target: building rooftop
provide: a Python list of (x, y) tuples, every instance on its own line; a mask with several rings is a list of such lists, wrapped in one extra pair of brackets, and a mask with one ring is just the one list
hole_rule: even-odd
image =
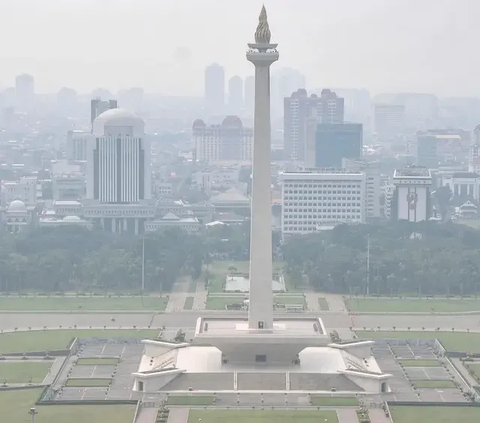
[(410, 166), (400, 169), (396, 169), (394, 173), (394, 178), (431, 178), (431, 173), (429, 169), (425, 167), (417, 166)]

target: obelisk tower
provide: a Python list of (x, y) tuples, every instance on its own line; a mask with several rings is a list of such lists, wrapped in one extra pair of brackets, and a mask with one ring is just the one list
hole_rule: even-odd
[(252, 186), (251, 216), (250, 269), (249, 329), (273, 330), (273, 303), (272, 280), (273, 276), (272, 253), (271, 206), (271, 144), (270, 99), (270, 65), (279, 59), (279, 54), (276, 49), (277, 44), (270, 44), (271, 35), (265, 7), (263, 5), (259, 18), (259, 22), (255, 34), (255, 44), (248, 44), (247, 59), (255, 65), (255, 99)]

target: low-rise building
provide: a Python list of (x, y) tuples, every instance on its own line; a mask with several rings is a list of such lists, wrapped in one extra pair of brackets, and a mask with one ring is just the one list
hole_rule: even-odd
[(365, 174), (360, 172), (328, 169), (313, 169), (300, 172), (287, 172), (279, 174), (282, 185), (282, 221), (281, 226), (283, 235), (290, 235), (310, 233), (320, 230), (325, 226), (334, 226), (341, 223), (365, 223)]

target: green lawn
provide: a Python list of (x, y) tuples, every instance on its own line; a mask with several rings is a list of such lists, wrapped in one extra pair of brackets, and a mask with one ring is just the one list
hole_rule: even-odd
[(359, 337), (363, 339), (379, 339), (384, 338), (407, 339), (439, 339), (440, 341), (447, 351), (466, 352), (480, 352), (480, 333), (454, 332), (440, 332), (395, 331), (369, 331), (357, 330), (356, 332)]
[(400, 362), (402, 366), (407, 367), (441, 367), (441, 364), (436, 360), (422, 360), (408, 359), (406, 360), (401, 360)]
[(135, 405), (101, 405), (89, 406), (85, 405), (73, 406), (36, 406), (35, 402), (40, 396), (42, 389), (26, 389), (28, 390), (0, 391), (0, 406), (1, 414), (0, 421), (5, 423), (12, 422), (30, 422), (30, 417), (27, 412), (31, 407), (35, 407), (38, 413), (35, 419), (35, 423), (62, 423), (66, 422), (73, 423), (103, 423), (107, 422), (124, 423), (132, 423), (135, 411)]
[(329, 307), (328, 303), (325, 298), (321, 297), (319, 298), (318, 299), (318, 303), (321, 310), (329, 311)]
[(311, 406), (317, 406), (321, 407), (328, 406), (340, 407), (345, 406), (355, 406), (359, 405), (357, 397), (311, 397)]
[(68, 387), (108, 387), (111, 383), (113, 379), (107, 378), (72, 378), (67, 380), (65, 386)]
[(22, 360), (24, 361), (0, 361), (0, 383), (6, 382), (7, 384), (14, 383), (41, 383), (47, 374), (52, 365), (52, 361), (42, 362), (30, 362)]
[(464, 362), (464, 366), (469, 370), (472, 376), (476, 379), (479, 384), (480, 382), (480, 362), (472, 363), (474, 362)]
[(196, 292), (197, 284), (198, 281), (192, 279), (189, 284), (189, 291), (187, 292), (191, 293), (195, 293)]
[(184, 310), (192, 310), (194, 301), (194, 297), (187, 297), (185, 300), (184, 306)]
[(391, 414), (394, 423), (449, 423), (457, 421), (461, 421), (463, 423), (478, 423), (480, 420), (480, 407), (456, 407), (444, 406), (440, 407), (428, 406), (390, 406)]
[(213, 396), (206, 395), (200, 396), (196, 396), (198, 395), (192, 396), (185, 395), (181, 396), (171, 395), (168, 398), (167, 403), (170, 405), (187, 405), (196, 406), (201, 405), (205, 406), (213, 404)]
[(207, 297), (206, 308), (208, 310), (225, 310), (227, 304), (228, 305), (229, 305), (237, 303), (243, 303), (244, 299), (244, 297), (243, 296), (231, 297), (217, 297), (209, 296)]
[(104, 310), (110, 310), (114, 311), (121, 310), (142, 310), (161, 311), (165, 310), (168, 299), (164, 297), (125, 297), (113, 297), (109, 298), (91, 296), (79, 297), (9, 297), (2, 296), (0, 299), (0, 311), (41, 311), (50, 310), (73, 311), (83, 310), (87, 311)]
[(104, 365), (117, 365), (119, 361), (119, 359), (115, 358), (105, 358), (100, 357), (96, 358), (79, 358), (76, 363), (78, 365), (89, 365), (93, 366)]
[(456, 386), (452, 380), (413, 380), (411, 381), (414, 387), (419, 388), (455, 388), (455, 385)]
[(276, 295), (278, 296), (274, 296), (274, 303), (282, 304), (287, 305), (305, 305), (305, 298), (302, 294), (302, 296), (288, 296), (282, 295), (280, 296)]
[(374, 299), (370, 298), (366, 299), (361, 298), (346, 299), (345, 303), (349, 311), (358, 312), (451, 312), (476, 311), (480, 311), (480, 299), (390, 299), (384, 298)]
[(197, 423), (200, 421), (203, 423), (246, 423), (244, 422), (253, 423), (320, 423), (318, 422), (338, 423), (337, 413), (334, 411), (328, 411), (324, 410), (318, 411), (299, 411), (259, 410), (248, 411), (238, 410), (229, 410), (207, 411), (191, 410), (189, 414), (188, 423)]
[(39, 331), (13, 332), (0, 334), (0, 354), (6, 354), (15, 352), (52, 351), (66, 348), (71, 340), (76, 337), (81, 338), (89, 338), (93, 337), (106, 338), (133, 338), (137, 339), (154, 338), (158, 337), (158, 330), (115, 330), (117, 329), (97, 330), (53, 330)]

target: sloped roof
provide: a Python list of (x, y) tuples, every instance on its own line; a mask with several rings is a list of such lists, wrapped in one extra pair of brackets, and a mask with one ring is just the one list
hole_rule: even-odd
[(211, 198), (211, 202), (213, 203), (222, 202), (248, 202), (250, 201), (248, 197), (244, 195), (241, 191), (236, 188), (230, 188), (230, 189)]

